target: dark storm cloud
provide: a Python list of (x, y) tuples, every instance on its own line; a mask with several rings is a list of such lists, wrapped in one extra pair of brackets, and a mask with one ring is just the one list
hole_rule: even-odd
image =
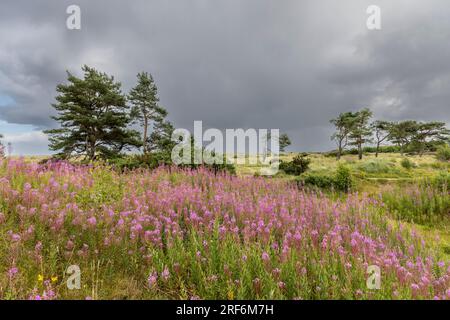
[[(446, 0), (422, 1), (417, 0), (375, 1), (350, 0), (342, 1), (259, 0), (131, 1), (75, 1), (82, 8), (82, 31), (70, 31), (65, 28), (66, 9), (73, 1), (3, 1), (0, 5), (0, 96), (8, 96), (15, 103), (0, 107), (0, 119), (13, 123), (34, 125), (40, 129), (56, 125), (49, 118), (53, 111), (50, 105), (54, 100), (56, 84), (65, 80), (65, 69), (79, 74), (81, 65), (88, 64), (114, 75), (123, 83), (124, 92), (133, 86), (136, 74), (144, 70), (152, 73), (159, 87), (161, 102), (169, 111), (171, 119), (177, 127), (191, 128), (194, 120), (204, 120), (204, 127), (231, 128), (279, 128), (291, 135), (295, 149), (322, 150), (332, 147), (329, 137), (331, 129), (327, 121), (340, 112), (365, 106), (372, 106), (377, 116), (391, 119), (412, 118), (422, 120), (436, 119), (450, 121), (447, 103), (450, 99), (450, 65), (447, 60), (450, 52), (450, 8)], [(382, 8), (382, 31), (366, 30), (366, 8), (372, 3)]]

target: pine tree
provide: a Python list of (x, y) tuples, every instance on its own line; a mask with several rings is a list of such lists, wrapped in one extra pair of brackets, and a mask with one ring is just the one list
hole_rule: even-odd
[(135, 119), (139, 121), (143, 127), (143, 134), (142, 138), (143, 144), (143, 152), (146, 153), (149, 151), (148, 140), (148, 132), (152, 125), (153, 124), (162, 123), (164, 118), (167, 116), (167, 111), (159, 105), (159, 99), (157, 95), (157, 87), (151, 74), (144, 72), (137, 74), (138, 81), (137, 85), (129, 92), (128, 99), (132, 106), (132, 113)]
[(340, 113), (337, 118), (329, 120), (335, 126), (336, 132), (330, 138), (335, 141), (337, 145), (337, 160), (339, 160), (344, 150), (348, 143), (349, 135), (351, 131), (356, 117), (356, 113), (350, 112)]
[(121, 93), (121, 84), (114, 81), (114, 77), (109, 76), (85, 65), (82, 69), (84, 73), (84, 78), (80, 79), (68, 72), (68, 84), (59, 84), (56, 89), (58, 93), (56, 99), (57, 103), (51, 105), (58, 111), (58, 115), (52, 118), (60, 123), (61, 128), (45, 131), (49, 136), (51, 150), (59, 151), (59, 156), (65, 158), (75, 155), (84, 155), (86, 159), (92, 160), (98, 157), (107, 158), (116, 156), (122, 152), (141, 145), (138, 132), (127, 128), (131, 121), (130, 115), (125, 96)]
[(285, 152), (285, 149), (289, 146), (291, 145), (291, 141), (289, 137), (286, 133), (284, 133), (280, 135), (279, 140), (279, 147), (281, 152)]
[(400, 147), (400, 151), (402, 156), (404, 155), (405, 149), (411, 142), (416, 132), (417, 132), (418, 124), (415, 120), (406, 120), (399, 122), (391, 124), (389, 131), (390, 131), (389, 140)]
[(390, 130), (392, 123), (382, 120), (377, 120), (373, 122), (371, 126), (375, 133), (376, 145), (376, 155), (374, 156), (378, 157), (380, 149), (381, 144), (385, 141), (389, 139), (391, 133)]
[(350, 143), (352, 145), (356, 145), (358, 149), (358, 157), (360, 161), (363, 156), (363, 147), (362, 149), (363, 144), (369, 141), (372, 134), (372, 130), (369, 123), (370, 119), (373, 114), (368, 108), (365, 108), (355, 113), (355, 117), (352, 123), (349, 135)]
[(153, 128), (153, 132), (152, 132), (147, 140), (147, 151), (152, 152), (159, 152), (166, 153), (170, 154), (172, 149), (176, 144), (172, 139), (172, 134), (174, 130), (173, 126), (169, 121), (162, 120), (155, 123)]

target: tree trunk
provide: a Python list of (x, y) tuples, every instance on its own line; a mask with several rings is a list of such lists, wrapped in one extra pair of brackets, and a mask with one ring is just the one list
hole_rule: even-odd
[(337, 159), (339, 161), (341, 157), (342, 151), (342, 143), (340, 142), (338, 146)]
[(376, 151), (376, 156), (375, 154), (376, 158), (377, 158), (379, 154), (380, 144), (380, 142), (377, 142)]
[(362, 144), (360, 143), (358, 143), (358, 154), (359, 160), (362, 160), (363, 156), (362, 148)]
[(91, 161), (95, 159), (95, 152), (96, 150), (95, 145), (95, 141), (91, 141), (90, 143), (89, 158)]
[(148, 119), (145, 115), (144, 117), (144, 125), (143, 142), (143, 153), (145, 154), (147, 151), (147, 137), (148, 123)]
[(419, 156), (422, 157), (425, 151), (425, 143), (423, 144), (421, 144), (419, 151)]

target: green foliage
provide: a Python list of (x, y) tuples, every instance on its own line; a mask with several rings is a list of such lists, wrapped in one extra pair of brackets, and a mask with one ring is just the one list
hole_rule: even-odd
[(335, 180), (333, 176), (326, 175), (324, 174), (311, 173), (306, 175), (300, 180), (304, 185), (308, 186), (312, 186), (316, 187), (320, 189), (329, 189), (329, 190), (333, 189), (335, 184)]
[(170, 155), (160, 152), (159, 153), (155, 153), (137, 154), (124, 156), (115, 158), (108, 161), (109, 164), (120, 171), (132, 170), (140, 168), (154, 169), (162, 165), (171, 165)]
[(162, 120), (163, 121), (157, 121), (154, 125), (153, 130), (150, 136), (147, 140), (147, 151), (152, 152), (158, 152), (171, 153), (172, 149), (177, 144), (172, 139), (172, 134), (174, 130), (173, 126), (170, 122)]
[[(393, 145), (390, 145), (386, 146), (380, 146), (378, 152), (381, 153), (398, 153), (401, 151), (399, 146)], [(342, 151), (341, 155), (357, 155), (358, 153), (358, 149), (354, 148), (350, 148)], [(376, 153), (377, 149), (375, 146), (367, 146), (363, 147), (363, 154), (370, 153)], [(327, 157), (336, 157), (338, 153), (337, 149), (329, 152), (323, 154)]]
[(351, 171), (347, 166), (340, 164), (337, 169), (334, 179), (334, 185), (337, 190), (345, 192), (349, 192), (353, 186), (353, 180), (352, 176)]
[(417, 153), (421, 155), (427, 150), (429, 145), (435, 143), (443, 142), (447, 140), (450, 134), (450, 131), (446, 127), (444, 122), (421, 122), (417, 124), (416, 129), (412, 137), (411, 145)]
[(80, 79), (68, 72), (68, 84), (59, 84), (56, 89), (58, 93), (56, 99), (57, 103), (52, 106), (58, 111), (58, 115), (52, 118), (60, 123), (62, 128), (44, 131), (49, 135), (50, 149), (59, 152), (58, 157), (67, 158), (73, 155), (83, 155), (88, 159), (92, 160), (97, 157), (104, 158), (110, 158), (116, 156), (122, 152), (141, 145), (138, 132), (127, 128), (131, 121), (125, 97), (121, 91), (121, 84), (114, 81), (114, 78), (87, 66), (83, 66), (84, 78)]
[(379, 174), (394, 173), (398, 171), (395, 166), (395, 164), (379, 159), (374, 159), (369, 161), (361, 163), (357, 165), (357, 169), (363, 172), (373, 174)]
[(283, 133), (285, 134), (281, 134), (279, 138), (279, 143), (280, 151), (283, 152), (284, 152), (286, 148), (290, 145), (291, 145), (291, 141), (287, 134)]
[(416, 166), (415, 165), (412, 161), (405, 157), (401, 161), (401, 166), (406, 169), (409, 170)]
[[(170, 153), (164, 152), (147, 152), (149, 153), (141, 154), (127, 155), (108, 160), (108, 163), (121, 172), (129, 170), (141, 169), (154, 169), (160, 166), (164, 165), (169, 166), (173, 165)], [(227, 172), (230, 174), (236, 174), (236, 170), (234, 165), (227, 162), (225, 158), (223, 163), (206, 164), (206, 163), (200, 165), (198, 164), (178, 165), (181, 167), (194, 169), (202, 166), (208, 168), (216, 173), (223, 172)]]
[(362, 151), (363, 144), (369, 141), (372, 134), (372, 129), (369, 123), (370, 119), (373, 114), (368, 108), (364, 108), (354, 114), (354, 118), (352, 123), (348, 137), (351, 145), (356, 145), (358, 150), (359, 159), (362, 159), (363, 153), (363, 149)]
[(157, 88), (152, 75), (145, 72), (137, 74), (138, 81), (137, 85), (129, 92), (128, 99), (132, 106), (132, 116), (135, 121), (139, 121), (143, 128), (143, 135), (142, 139), (143, 143), (143, 149), (144, 153), (151, 150), (148, 139), (148, 130), (152, 128), (154, 124), (156, 127), (150, 142), (153, 142), (159, 138), (157, 134), (162, 130), (166, 131), (170, 129), (164, 119), (167, 115), (167, 111), (159, 105), (159, 99), (157, 95)]
[(306, 153), (301, 153), (303, 154), (296, 155), (291, 162), (281, 162), (279, 168), (279, 169), (283, 171), (287, 174), (293, 175), (297, 175), (297, 176), (305, 172), (309, 169), (309, 167), (311, 160), (308, 158)]
[(301, 185), (309, 187), (313, 187), (326, 190), (331, 190), (343, 192), (350, 192), (354, 185), (354, 180), (350, 170), (347, 166), (340, 164), (337, 169), (334, 175), (329, 175), (322, 173), (309, 173), (301, 177), (297, 181), (298, 185)]
[(382, 199), (391, 214), (397, 219), (420, 224), (430, 225), (439, 224), (449, 219), (450, 207), (450, 198), (448, 194), (448, 188), (450, 180), (450, 175), (446, 173), (430, 179), (426, 179), (414, 184), (389, 188), (382, 193)]
[(439, 161), (450, 161), (450, 148), (448, 144), (445, 144), (437, 150), (436, 157)]
[(425, 184), (431, 185), (432, 187), (437, 189), (443, 192), (449, 191), (450, 183), (450, 173), (448, 172), (443, 171), (434, 177), (430, 179), (425, 180)]
[(336, 132), (330, 138), (335, 141), (337, 145), (338, 149), (336, 154), (338, 159), (339, 159), (344, 149), (347, 145), (349, 135), (352, 129), (356, 117), (356, 113), (350, 112), (340, 113), (337, 118), (329, 120), (335, 126)]

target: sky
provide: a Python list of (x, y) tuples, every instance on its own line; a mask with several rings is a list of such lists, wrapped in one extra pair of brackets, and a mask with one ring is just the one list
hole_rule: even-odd
[[(447, 0), (282, 0), (137, 0), (126, 2), (117, 0), (39, 1), (1, 0), (0, 5), (0, 131), (4, 136), (3, 143), (11, 142), (14, 154), (26, 155), (49, 154), (47, 138), (41, 131), (59, 126), (50, 116), (55, 114), (51, 104), (55, 102), (55, 87), (66, 80), (66, 69), (81, 77), (81, 66), (86, 64), (112, 75), (121, 82), (125, 94), (136, 82), (136, 73), (149, 71), (157, 82), (161, 104), (169, 111), (169, 119), (178, 128), (191, 129), (195, 120), (203, 120), (203, 128), (256, 128), (279, 129), (289, 135), (293, 143), (289, 150), (324, 151), (336, 147), (330, 139), (333, 128), (328, 121), (341, 112), (371, 107), (377, 119), (395, 120), (412, 119), (422, 121), (437, 120), (450, 123), (450, 6)], [(66, 28), (67, 7), (73, 3), (81, 7), (81, 30), (70, 30)], [(371, 4), (381, 8), (381, 30), (368, 30), (366, 9)]]

